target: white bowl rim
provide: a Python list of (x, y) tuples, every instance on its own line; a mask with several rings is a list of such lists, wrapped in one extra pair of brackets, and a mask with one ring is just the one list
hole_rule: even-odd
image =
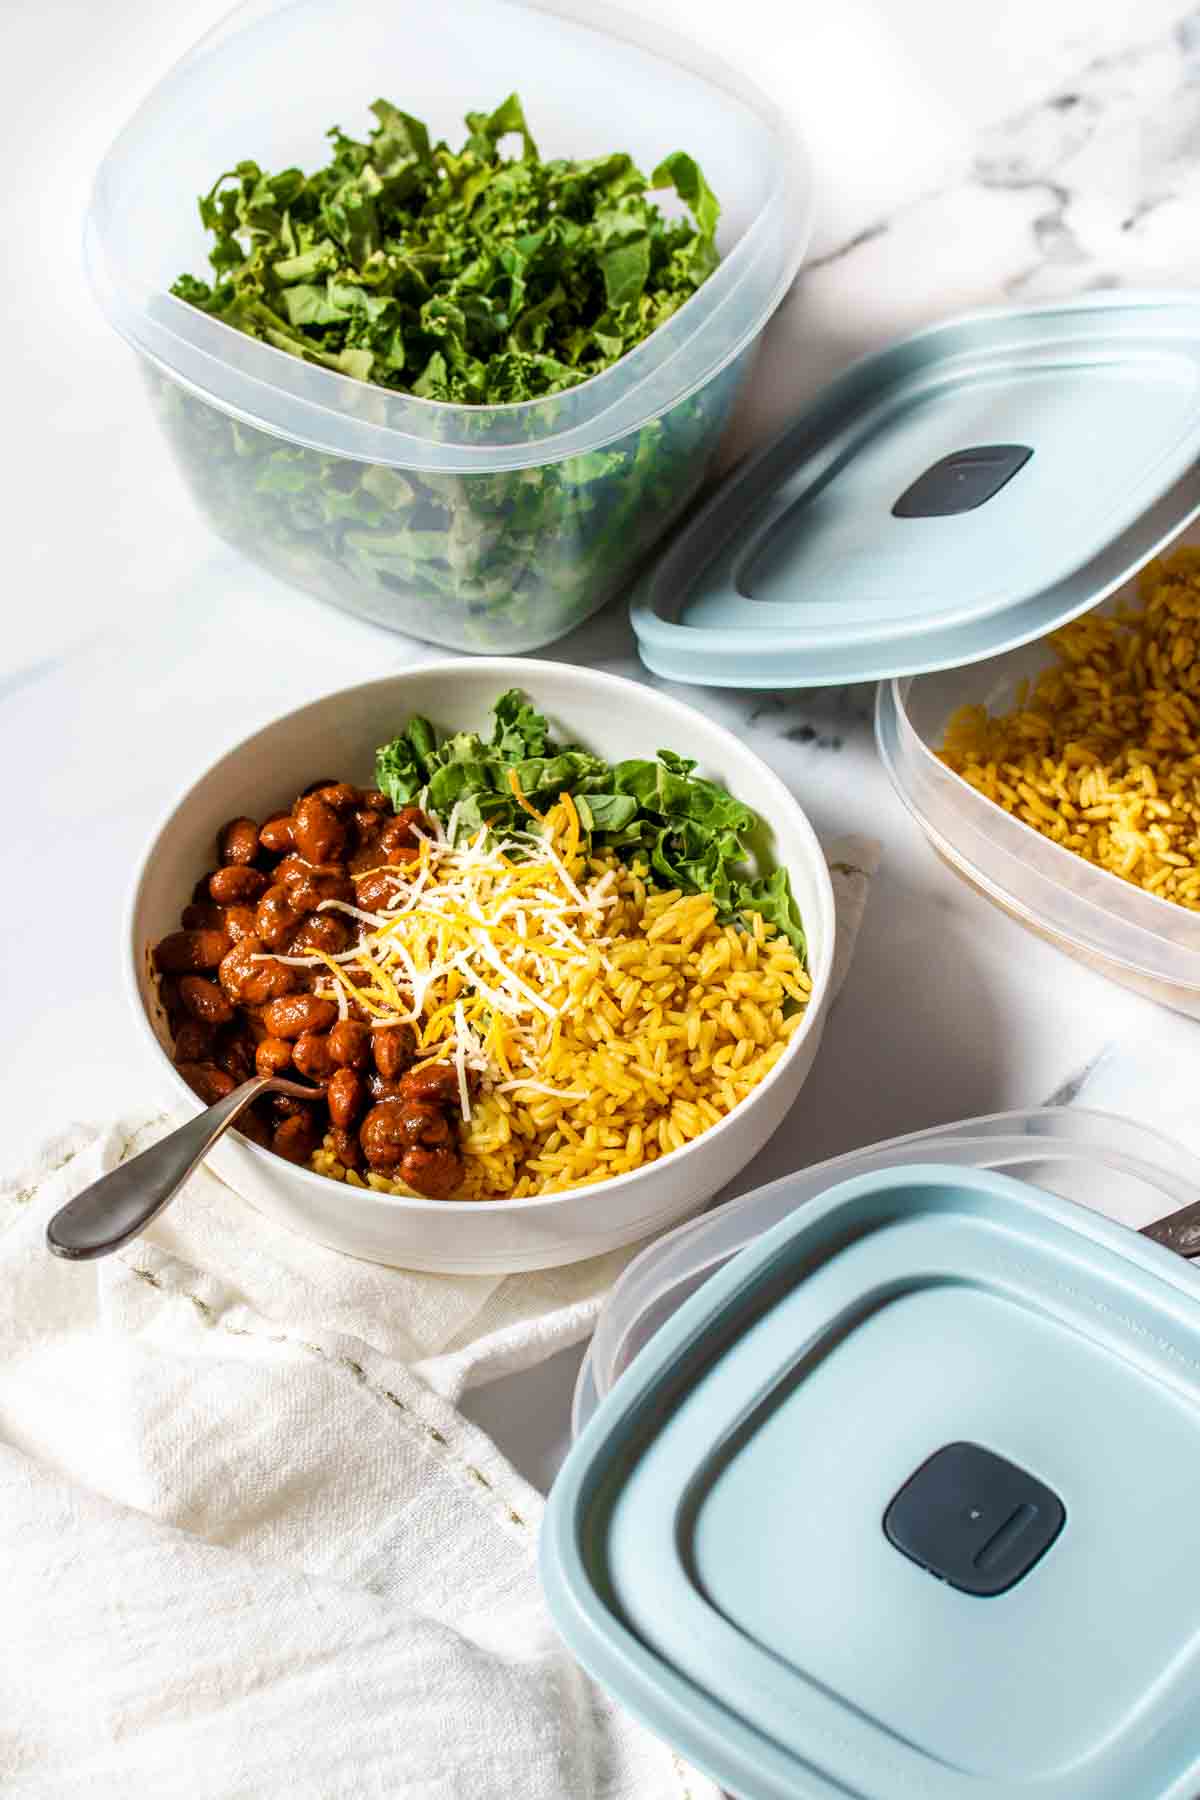
[[(802, 1022), (765, 1078), (722, 1119), (668, 1155), (678, 1169), (738, 1123), (752, 1105), (781, 1079), (824, 1011), (834, 952), (836, 909), (827, 861), (806, 812), (774, 770), (729, 729), (652, 685), (581, 665), (535, 658), (458, 657), (439, 659), (320, 694), (269, 718), (230, 744), (174, 797), (157, 819), (144, 854), (139, 858), (124, 913), (125, 989), (136, 1020), (191, 1110), (199, 1114), (203, 1105), (170, 1060), (153, 1027), (139, 988), (143, 951), (133, 934), (136, 916), (148, 868), (160, 838), (202, 780), (278, 724), (313, 707), (414, 678), (451, 676), (456, 673), (493, 671), (506, 685), (523, 687), (536, 702), (536, 677), (549, 669), (587, 686), (597, 686), (644, 699), (648, 690), (685, 732), (697, 716), (716, 740), (753, 759), (772, 808), (754, 807), (772, 829), (778, 807), (789, 809), (812, 853), (819, 903), (823, 911), (819, 967), (808, 970), (813, 987)], [(664, 1157), (631, 1172), (547, 1194), (488, 1200), (440, 1200), (391, 1194), (369, 1186), (351, 1188), (354, 1195), (381, 1203), (384, 1208), (460, 1217), (501, 1208), (510, 1213), (538, 1211), (586, 1195), (642, 1185), (660, 1169)], [(288, 1174), (325, 1196), (331, 1177), (288, 1163)], [(275, 1165), (286, 1160), (244, 1138), (238, 1147)]]

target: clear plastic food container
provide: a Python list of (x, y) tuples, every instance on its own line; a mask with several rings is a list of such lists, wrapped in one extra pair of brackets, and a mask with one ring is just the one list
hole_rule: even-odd
[(878, 746), (894, 787), (940, 855), (973, 886), (1041, 936), (1110, 977), (1189, 1014), (1200, 1015), (1200, 915), (1133, 885), (1052, 842), (990, 802), (937, 759), (951, 715), (968, 703), (1003, 712), (1015, 703), (1019, 684), (1055, 660), (1047, 635), (1091, 610), (1134, 600), (1138, 573), (1184, 534), (1200, 513), (1200, 293), (1118, 291), (952, 319), (875, 352), (843, 372), (777, 439), (738, 466), (683, 526), (640, 587), (631, 612), (644, 661), (665, 678), (774, 689), (879, 680)]
[(1084, 1109), (1057, 1107), (979, 1117), (888, 1140), (791, 1174), (715, 1209), (658, 1240), (631, 1262), (605, 1303), (577, 1381), (571, 1422), (576, 1437), (641, 1349), (689, 1297), (742, 1249), (833, 1184), (880, 1170), (933, 1162), (1006, 1172), (1138, 1229), (1194, 1201), (1200, 1190), (1200, 1163), (1173, 1140), (1124, 1117)]
[[(847, 1157), (759, 1191), (641, 1257), (609, 1304), (605, 1355), (633, 1348), (635, 1275), (661, 1320), (584, 1425), (553, 1485), (540, 1537), (539, 1566), (550, 1616), (573, 1654), (607, 1694), (729, 1793), (751, 1800), (1017, 1800), (1191, 1800), (1200, 1790), (1195, 1694), (1200, 1658), (1192, 1498), (1200, 1478), (1200, 1271), (1155, 1236), (1129, 1230), (1194, 1196), (1197, 1168), (1180, 1150), (1127, 1121), (1060, 1111), (973, 1121)], [(594, 1364), (598, 1390), (612, 1365)]]
[[(511, 653), (542, 646), (568, 631), (609, 599), (696, 492), (749, 368), (755, 340), (798, 269), (810, 231), (811, 187), (800, 147), (772, 106), (751, 84), (651, 23), (581, 0), (461, 0), (440, 9), (394, 0), (246, 0), (162, 80), (116, 141), (99, 170), (85, 232), (91, 281), (110, 322), (139, 352), (158, 416), (187, 481), (218, 533), (277, 574), (359, 616), (461, 650)], [(545, 156), (589, 157), (624, 148), (646, 169), (677, 148), (695, 153), (722, 205), (719, 268), (675, 316), (615, 366), (562, 396), (492, 407), (459, 407), (394, 393), (303, 362), (205, 316), (167, 291), (180, 272), (205, 273), (207, 248), (195, 197), (244, 157), (275, 168), (323, 161), (323, 133), (336, 122), (355, 135), (381, 92), (452, 141), (467, 109), (496, 104), (515, 87)]]
[[(1058, 845), (986, 799), (936, 757), (949, 720), (961, 706), (978, 703), (1003, 713), (1015, 703), (1019, 686), (1055, 660), (1051, 649), (1043, 640), (971, 666), (880, 683), (876, 719), (877, 745), (894, 788), (943, 861), (980, 893), (1045, 940), (1108, 977), (1178, 1011), (1200, 1018), (1200, 915), (1146, 891)], [(1135, 581), (1122, 588), (1100, 610), (1109, 612), (1135, 599)]]

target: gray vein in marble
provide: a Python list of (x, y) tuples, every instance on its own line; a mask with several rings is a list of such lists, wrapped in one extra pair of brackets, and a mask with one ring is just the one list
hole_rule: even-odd
[(65, 666), (85, 644), (68, 653), (43, 658), (13, 670), (0, 679), (0, 701), (8, 698), (26, 688), (34, 686)]
[(1064, 1106), (1072, 1104), (1078, 1099), (1095, 1074), (1110, 1056), (1116, 1046), (1108, 1042), (1079, 1069), (1063, 1081), (1040, 1104), (1045, 1107)]
[(839, 752), (843, 746), (843, 739), (837, 735), (827, 736), (819, 735), (816, 729), (807, 723), (784, 732), (784, 737), (791, 741), (820, 750), (830, 749)]
[(803, 273), (822, 268), (838, 261), (854, 251), (884, 235), (889, 228), (889, 220), (883, 219), (863, 228), (831, 250), (805, 263)]
[[(1057, 273), (1092, 269), (1082, 284), (1071, 272), (1066, 277), (1075, 286), (1119, 285), (1142, 271), (1120, 265), (1160, 214), (1196, 186), (1200, 133), (1200, 13), (1190, 13), (1165, 35), (1116, 54), (1092, 58), (1070, 87), (985, 134), (973, 161), (971, 180), (985, 190), (1044, 193), (1051, 204), (1031, 219), (1032, 263), (1005, 282), (1006, 293), (1023, 293), (1032, 286), (1058, 285)], [(1117, 236), (1134, 241), (1123, 249)]]
[[(904, 239), (926, 231), (936, 241), (938, 218), (945, 212), (950, 233), (959, 229), (957, 205), (974, 191), (996, 200), (1029, 198), (1034, 207), (1024, 226), (1027, 253), (980, 298), (1038, 299), (1137, 282), (1153, 285), (1200, 279), (1200, 238), (1194, 223), (1200, 200), (1200, 9), (1194, 9), (1153, 38), (1121, 50), (1085, 58), (1076, 72), (1048, 97), (982, 133), (971, 157), (950, 167), (902, 207), (806, 266), (810, 274), (865, 250), (879, 238), (896, 234), (895, 256), (902, 255)], [(946, 244), (947, 258), (953, 263), (954, 245)]]
[(776, 730), (780, 737), (805, 747), (836, 750), (842, 748), (845, 737), (859, 727), (871, 728), (874, 714), (874, 683), (861, 683), (823, 689), (792, 691), (765, 694), (746, 692), (743, 697), (745, 723)]

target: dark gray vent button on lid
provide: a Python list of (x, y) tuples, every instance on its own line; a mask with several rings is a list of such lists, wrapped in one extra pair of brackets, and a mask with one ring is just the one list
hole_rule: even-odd
[(967, 1593), (984, 1597), (1000, 1594), (1027, 1575), (1058, 1536), (1066, 1515), (1058, 1496), (1043, 1483), (1009, 1461), (974, 1443), (958, 1442), (944, 1446), (919, 1467), (891, 1501), (884, 1518), (884, 1531), (896, 1548), (938, 1578)]
[(1033, 456), (1032, 448), (1019, 445), (992, 445), (971, 448), (948, 455), (931, 466), (901, 495), (892, 508), (893, 517), (914, 518), (955, 515), (974, 510), (993, 498)]

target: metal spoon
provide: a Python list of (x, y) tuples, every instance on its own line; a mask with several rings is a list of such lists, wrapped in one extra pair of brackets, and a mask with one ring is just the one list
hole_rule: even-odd
[(1200, 1201), (1196, 1201), (1140, 1229), (1140, 1233), (1189, 1260), (1200, 1259)]
[[(47, 1224), (47, 1245), (55, 1255), (72, 1260), (94, 1259), (113, 1252), (138, 1235), (162, 1211), (211, 1148), (255, 1098), (269, 1091), (311, 1100), (316, 1090), (279, 1077), (254, 1077), (132, 1159), (88, 1187), (63, 1206)], [(1186, 1257), (1200, 1259), (1200, 1200), (1139, 1229), (1141, 1233)]]
[(312, 1101), (317, 1090), (279, 1077), (255, 1076), (131, 1160), (124, 1163), (68, 1201), (50, 1220), (46, 1234), (48, 1247), (55, 1255), (72, 1260), (93, 1259), (112, 1253), (139, 1234), (161, 1212), (212, 1147), (255, 1098), (270, 1091)]

